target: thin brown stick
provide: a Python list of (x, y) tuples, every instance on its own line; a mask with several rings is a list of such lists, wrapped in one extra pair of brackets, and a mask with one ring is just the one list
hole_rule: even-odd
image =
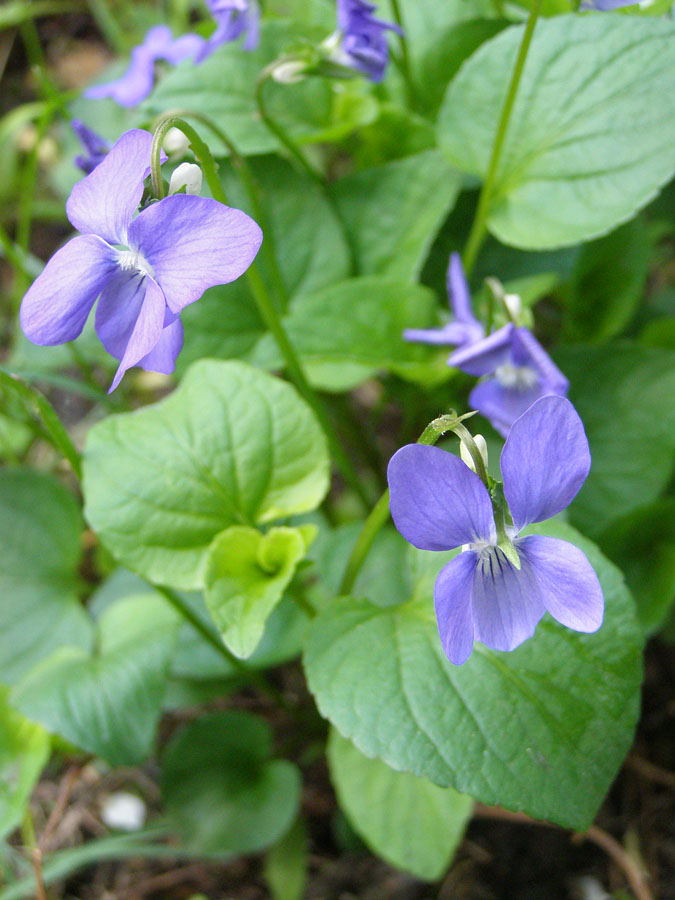
[(31, 855), (36, 883), (36, 896), (37, 900), (47, 900), (47, 897), (42, 872), (42, 853), (39, 847), (35, 847), (32, 851)]
[[(631, 888), (637, 900), (655, 900), (640, 869), (635, 862), (616, 839), (599, 827), (592, 825), (585, 833), (572, 833), (571, 838), (574, 842), (589, 840), (604, 850), (623, 873)], [(558, 828), (559, 827), (550, 823), (533, 819), (521, 812), (514, 812), (497, 807), (491, 807), (480, 804), (476, 804), (473, 816), (511, 822), (515, 824), (535, 825)]]
[(627, 765), (640, 775), (649, 780), (663, 785), (675, 791), (675, 773), (669, 771), (658, 766), (646, 759), (635, 754), (631, 754), (626, 760)]
[(48, 847), (49, 841), (58, 825), (64, 813), (68, 803), (72, 789), (80, 772), (80, 767), (77, 765), (72, 765), (68, 770), (61, 782), (56, 800), (41, 836), (38, 842), (38, 847), (41, 853), (46, 851)]

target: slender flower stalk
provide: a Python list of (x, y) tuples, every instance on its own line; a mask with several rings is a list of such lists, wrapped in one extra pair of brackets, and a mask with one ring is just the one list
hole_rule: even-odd
[(499, 120), (485, 179), (482, 186), (474, 219), (463, 255), (464, 269), (470, 276), (487, 231), (487, 218), (493, 196), (494, 185), (502, 151), (525, 63), (538, 17), (541, 9), (542, 0), (533, 0), (521, 43), (509, 84)]

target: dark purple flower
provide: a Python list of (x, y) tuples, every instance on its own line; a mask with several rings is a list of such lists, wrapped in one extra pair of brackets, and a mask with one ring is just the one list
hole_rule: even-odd
[(471, 655), (474, 639), (500, 652), (512, 650), (530, 637), (546, 611), (565, 626), (580, 632), (595, 632), (603, 622), (603, 594), (595, 572), (582, 551), (566, 541), (544, 536), (518, 537), (526, 524), (544, 521), (567, 507), (582, 486), (590, 467), (590, 454), (583, 426), (572, 404), (560, 397), (542, 397), (513, 424), (500, 458), (504, 493), (513, 523), (505, 528), (520, 561), (520, 570), (510, 561), (498, 541), (495, 515), (489, 493), (482, 481), (460, 458), (437, 447), (415, 444), (402, 447), (389, 462), (390, 509), (397, 529), (411, 543), (422, 550), (443, 551), (462, 545), (462, 551), (440, 571), (434, 589), (435, 608), (442, 646), (450, 661), (460, 666)]
[(470, 294), (460, 255), (452, 252), (446, 276), (447, 290), (453, 319), (442, 328), (432, 329), (406, 329), (403, 334), (404, 340), (439, 345), (456, 345), (460, 347), (467, 347), (485, 337), (485, 329), (473, 314)]
[(86, 155), (79, 155), (75, 157), (75, 163), (85, 174), (89, 174), (100, 163), (110, 150), (111, 144), (106, 140), (90, 129), (80, 119), (72, 119), (71, 126), (86, 151)]
[(170, 28), (164, 24), (149, 29), (142, 45), (133, 49), (129, 68), (121, 78), (108, 84), (94, 86), (86, 90), (84, 96), (94, 99), (110, 97), (121, 106), (135, 106), (151, 93), (154, 83), (156, 60), (165, 60), (174, 65), (189, 57), (195, 57), (202, 49), (206, 43), (203, 38), (195, 34), (187, 34), (174, 39)]
[(182, 345), (183, 333), (179, 315), (183, 308), (199, 299), (207, 288), (237, 279), (253, 261), (263, 238), (259, 226), (244, 213), (209, 199), (179, 193), (152, 204), (135, 217), (149, 169), (152, 134), (133, 129), (122, 136), (92, 173), (74, 186), (66, 206), (68, 218), (81, 235), (73, 238), (53, 256), (22, 300), (20, 315), (23, 331), (34, 344), (53, 345), (73, 340), (79, 335), (97, 298), (96, 331), (106, 350), (121, 361), (110, 390), (115, 389), (127, 368), (138, 365), (147, 370), (170, 373)]
[(533, 403), (544, 396), (553, 395), (565, 396), (569, 386), (568, 381), (530, 331), (510, 323), (488, 336), (453, 352), (448, 359), (448, 364), (476, 376), (490, 376), (476, 385), (469, 397), (470, 405), (484, 415), (503, 436), (507, 436), (512, 425)]
[(402, 35), (401, 29), (396, 25), (379, 20), (373, 17), (376, 5), (360, 0), (337, 0), (337, 30), (331, 49), (330, 59), (337, 64), (360, 72), (375, 82), (382, 81), (389, 58), (389, 50), (386, 33), (389, 29)]
[(201, 49), (195, 58), (195, 62), (199, 63), (205, 60), (216, 49), (223, 44), (236, 40), (241, 34), (245, 32), (244, 49), (249, 50), (254, 50), (258, 47), (260, 36), (260, 10), (257, 0), (208, 0), (210, 11), (216, 22), (217, 26), (215, 31)]

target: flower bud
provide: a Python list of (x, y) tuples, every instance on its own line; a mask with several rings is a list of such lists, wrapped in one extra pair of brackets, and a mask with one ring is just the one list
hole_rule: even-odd
[(292, 84), (304, 80), (308, 67), (306, 60), (298, 58), (289, 58), (280, 60), (271, 67), (270, 72), (272, 79), (278, 83), (287, 84)]
[(522, 300), (518, 294), (504, 293), (503, 298), (503, 302), (513, 322), (520, 322), (521, 315), (523, 310)]
[(185, 187), (185, 194), (200, 195), (202, 184), (202, 172), (199, 166), (195, 164), (186, 162), (179, 165), (173, 173), (170, 180), (169, 189), (169, 194), (175, 194)]
[(190, 142), (186, 135), (178, 128), (172, 126), (166, 134), (163, 141), (163, 147), (168, 155), (183, 157), (188, 150)]
[[(480, 453), (486, 468), (488, 464), (488, 454), (486, 441), (481, 434), (476, 434), (473, 439)], [(462, 460), (474, 473), (476, 470), (474, 462), (470, 452), (464, 441), (460, 441), (460, 456)]]

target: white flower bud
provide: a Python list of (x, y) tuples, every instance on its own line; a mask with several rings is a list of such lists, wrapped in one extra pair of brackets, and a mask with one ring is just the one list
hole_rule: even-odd
[(101, 816), (104, 823), (111, 828), (129, 832), (136, 831), (143, 827), (146, 817), (146, 807), (142, 799), (131, 793), (121, 791), (109, 795), (102, 801)]
[(513, 321), (518, 322), (522, 312), (523, 307), (521, 297), (517, 294), (504, 293), (503, 297), (503, 301)]
[[(482, 435), (476, 434), (474, 437), (474, 441), (480, 453), (486, 468), (488, 464), (488, 454), (486, 441)], [(476, 471), (473, 459), (469, 450), (463, 441), (460, 444), (460, 455), (462, 460), (472, 471)]]
[(271, 68), (271, 76), (275, 82), (286, 84), (291, 84), (299, 82), (304, 79), (304, 75), (307, 65), (304, 60), (296, 59), (289, 59), (280, 61)]
[(169, 190), (169, 194), (176, 194), (184, 185), (187, 194), (198, 195), (201, 193), (202, 181), (202, 172), (199, 166), (195, 164), (186, 162), (179, 165), (173, 173), (170, 180)]
[(189, 140), (185, 134), (178, 128), (172, 127), (165, 136), (163, 142), (163, 147), (168, 155), (180, 156), (184, 156), (188, 149), (190, 144)]

